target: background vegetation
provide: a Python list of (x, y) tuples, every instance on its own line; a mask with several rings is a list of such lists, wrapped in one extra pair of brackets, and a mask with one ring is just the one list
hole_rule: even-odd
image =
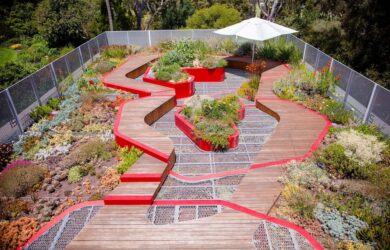
[[(142, 29), (218, 28), (254, 16), (261, 11), (263, 19), (267, 17), (267, 7), (260, 8), (261, 0), (228, 0), (148, 0), (15, 0), (6, 0), (0, 2), (0, 41), (2, 45), (0, 49), (0, 65), (16, 59), (15, 53), (4, 49), (13, 43), (20, 42), (22, 38), (27, 39), (39, 34), (46, 41), (49, 48), (60, 48), (66, 46), (76, 46), (105, 30), (109, 30), (107, 2), (112, 16), (113, 28), (117, 30)], [(390, 53), (389, 16), (383, 1), (375, 0), (342, 1), (308, 0), (301, 1), (295, 0), (283, 0), (278, 6), (276, 14), (267, 18), (299, 30), (298, 36), (351, 67), (388, 88), (390, 87), (390, 64), (388, 58)], [(17, 79), (29, 73), (32, 69), (19, 64), (20, 69), (14, 65), (10, 65), (16, 72)], [(14, 81), (0, 79), (3, 85)], [(1, 68), (0, 72), (7, 71), (6, 68)], [(273, 1), (268, 1), (268, 6)]]

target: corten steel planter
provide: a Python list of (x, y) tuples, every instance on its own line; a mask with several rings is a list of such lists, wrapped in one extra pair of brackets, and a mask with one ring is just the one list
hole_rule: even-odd
[[(205, 151), (209, 151), (218, 150), (214, 148), (213, 148), (212, 144), (200, 138), (197, 138), (195, 134), (195, 129), (194, 125), (189, 122), (182, 114), (181, 116), (181, 112), (185, 106), (184, 106), (180, 108), (175, 112), (175, 125), (189, 138), (201, 149)], [(237, 147), (239, 142), (239, 132), (237, 126), (233, 122), (232, 126), (235, 131), (232, 135), (230, 135), (228, 139), (229, 141), (228, 149), (232, 149)], [(239, 119), (242, 120), (245, 118), (245, 106), (242, 102), (239, 111)]]
[(190, 75), (188, 80), (187, 81), (179, 82), (168, 82), (159, 80), (153, 77), (149, 74), (151, 67), (148, 67), (143, 76), (143, 81), (146, 82), (154, 84), (171, 88), (175, 90), (176, 98), (178, 99), (192, 96), (195, 92), (194, 76)]

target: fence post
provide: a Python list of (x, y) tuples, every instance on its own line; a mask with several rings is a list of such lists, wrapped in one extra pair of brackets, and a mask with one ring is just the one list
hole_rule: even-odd
[(58, 94), (61, 98), (61, 93), (58, 86), (59, 85), (57, 76), (56, 75), (54, 68), (53, 63), (48, 64), (50, 65), (50, 71), (52, 76), (53, 82), (56, 88)]
[(94, 38), (96, 39), (96, 41), (99, 53), (100, 53), (100, 45), (98, 39), (98, 37)]
[(11, 113), (12, 113), (15, 119), (21, 135), (22, 133), (23, 135), (23, 129), (21, 125), (21, 123), (19, 119), (18, 114), (13, 101), (11, 96), (9, 92), (9, 91), (8, 87), (5, 91), (8, 101), (10, 109), (11, 109)]
[(152, 31), (148, 30), (148, 35), (149, 43), (149, 47), (153, 46), (152, 45), (151, 36), (151, 32)]
[(87, 44), (90, 57), (90, 59), (93, 63), (93, 57), (91, 52), (90, 45), (89, 46), (90, 41), (88, 41)]
[(126, 32), (127, 38), (127, 44), (130, 45), (130, 42), (129, 31)]
[(371, 94), (369, 102), (367, 106), (366, 111), (364, 115), (363, 122), (365, 124), (367, 122), (369, 115), (370, 114), (372, 109), (372, 105), (376, 97), (377, 84), (375, 84)]
[(191, 32), (191, 39), (194, 39), (194, 29), (192, 29)]
[(346, 105), (347, 100), (350, 90), (352, 83), (351, 85), (352, 80), (353, 72), (354, 71), (350, 70), (350, 74), (349, 75), (346, 89), (345, 94), (343, 101), (343, 107), (347, 106)]
[(315, 68), (313, 69), (318, 70), (318, 67), (320, 55), (320, 52), (317, 48), (316, 50), (316, 56), (315, 67), (314, 65)]
[(70, 74), (72, 74), (72, 78), (73, 76), (73, 72), (70, 71), (69, 63), (67, 57), (68, 56), (64, 56), (66, 67), (68, 72), (68, 76)]
[(80, 46), (79, 45), (78, 50), (79, 58), (83, 72), (85, 72), (85, 69), (84, 60), (83, 60)]
[(31, 84), (34, 95), (36, 98), (40, 106), (42, 105), (40, 98), (38, 95), (36, 87), (37, 86), (36, 83), (35, 78), (34, 76), (36, 75), (32, 75), (31, 77), (32, 81), (31, 79)]
[(305, 62), (305, 57), (306, 53), (307, 43), (305, 42), (303, 53), (302, 62)]
[(329, 71), (332, 72), (333, 72), (334, 60), (335, 59), (331, 58), (330, 66), (329, 67)]

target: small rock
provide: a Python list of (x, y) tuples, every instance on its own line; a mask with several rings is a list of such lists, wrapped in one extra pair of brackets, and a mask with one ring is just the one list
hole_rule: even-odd
[(42, 186), (42, 190), (46, 190), (46, 189), (49, 184), (47, 183), (43, 183)]
[(52, 185), (48, 185), (46, 189), (49, 193), (53, 193), (55, 191), (55, 187)]
[(51, 178), (45, 178), (43, 182), (43, 183), (50, 184), (51, 182)]
[(53, 179), (52, 184), (54, 187), (58, 187), (60, 183), (58, 180), (54, 180)]
[(62, 172), (60, 172), (62, 173), (58, 175), (59, 177), (58, 181), (62, 181), (66, 179), (68, 174), (64, 171)]

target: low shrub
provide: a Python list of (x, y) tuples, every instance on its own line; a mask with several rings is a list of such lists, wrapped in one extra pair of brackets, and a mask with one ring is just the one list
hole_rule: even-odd
[(73, 183), (80, 182), (82, 180), (83, 176), (81, 172), (82, 171), (80, 166), (75, 166), (71, 168), (70, 169), (68, 173), (68, 181), (71, 185)]
[(126, 57), (127, 56), (132, 54), (132, 48), (124, 45), (112, 45), (104, 47), (101, 53), (102, 58), (106, 59), (115, 58), (122, 59)]
[(11, 158), (13, 153), (13, 148), (12, 144), (0, 144), (0, 171), (1, 171), (11, 162)]
[(260, 76), (253, 74), (250, 79), (242, 83), (240, 87), (237, 91), (237, 94), (241, 97), (245, 98), (251, 101), (254, 101), (256, 94), (257, 94), (260, 82)]
[(353, 119), (353, 114), (352, 112), (345, 109), (342, 103), (338, 102), (335, 100), (329, 99), (325, 99), (323, 104), (324, 104), (322, 108), (321, 107), (318, 111), (326, 116), (333, 122), (344, 125), (349, 124)]
[(312, 193), (307, 190), (302, 188), (295, 184), (290, 183), (286, 184), (282, 192), (282, 195), (285, 199), (287, 203), (294, 212), (298, 213), (302, 217), (311, 219), (314, 218), (314, 212), (316, 201), (315, 203), (315, 198), (312, 194)]
[(159, 63), (156, 63), (152, 68), (155, 78), (162, 81), (166, 81), (181, 82), (186, 80), (190, 77), (186, 73), (182, 72), (180, 66), (177, 64), (171, 64), (167, 65)]
[(23, 217), (19, 219), (11, 222), (3, 221), (0, 222), (0, 243), (1, 249), (17, 249), (17, 247), (22, 245), (30, 239), (31, 237), (39, 228), (36, 218), (27, 217)]
[(31, 165), (26, 165), (16, 166), (11, 169), (0, 175), (0, 192), (7, 196), (16, 198), (21, 197), (25, 195), (38, 189), (45, 176), (47, 172), (47, 168), (42, 166), (30, 164)]
[(263, 45), (258, 47), (256, 53), (256, 58), (268, 59), (273, 60), (285, 62), (292, 64), (298, 64), (301, 58), (302, 58), (300, 53), (293, 43), (286, 41), (283, 37), (278, 39), (270, 40), (264, 42)]
[(194, 125), (196, 137), (201, 138), (207, 142), (211, 143), (214, 149), (222, 150), (228, 148), (228, 139), (235, 131), (232, 127), (232, 123), (239, 121), (238, 112), (240, 105), (238, 97), (233, 95), (229, 95), (219, 100), (213, 100), (207, 97), (203, 97), (196, 95), (185, 101), (187, 107), (183, 109), (183, 115)]
[(314, 189), (322, 185), (328, 185), (330, 181), (326, 173), (326, 171), (318, 167), (314, 161), (307, 161), (299, 163), (294, 161), (288, 164), (284, 167), (287, 175), (283, 177), (283, 183), (292, 183), (296, 185), (302, 186), (309, 189)]
[(354, 178), (365, 179), (368, 177), (368, 173), (367, 166), (362, 166), (357, 162), (349, 158), (345, 153), (345, 148), (341, 145), (337, 143), (333, 143), (317, 151), (316, 155), (316, 159), (320, 164), (324, 165), (329, 172), (336, 176), (346, 178)]
[(374, 164), (380, 162), (382, 159), (383, 152), (385, 151), (386, 145), (382, 142), (378, 141), (376, 137), (372, 135), (368, 135), (360, 133), (354, 130), (346, 130), (340, 132), (336, 134), (337, 142), (344, 147), (346, 156), (360, 165)]
[(240, 44), (238, 48), (235, 50), (234, 55), (241, 56), (248, 56), (252, 54), (252, 48), (253, 44), (249, 42), (245, 42), (245, 43)]
[(107, 190), (111, 190), (115, 188), (119, 183), (120, 179), (120, 175), (117, 170), (112, 168), (107, 168), (104, 173), (100, 179), (100, 185), (103, 189)]
[(28, 213), (30, 209), (31, 205), (30, 203), (24, 200), (20, 199), (12, 200), (14, 199), (7, 201), (2, 201), (0, 205), (0, 220), (8, 220), (13, 219), (17, 217), (23, 213)]
[(100, 61), (102, 62), (98, 62), (95, 66), (94, 69), (101, 74), (104, 74), (111, 71), (115, 66), (114, 64), (108, 61)]
[(47, 117), (52, 111), (53, 110), (50, 106), (46, 105), (41, 105), (43, 106), (38, 106), (33, 109), (30, 113), (29, 115), (31, 119), (32, 119), (36, 122), (37, 122), (43, 118)]
[(218, 68), (222, 68), (226, 66), (227, 66), (227, 61), (225, 59), (221, 59), (216, 57), (209, 56), (211, 57), (208, 57), (201, 62), (201, 66), (205, 68), (211, 69)]
[(87, 163), (93, 159), (98, 158), (104, 160), (109, 160), (112, 156), (111, 152), (113, 145), (109, 143), (104, 142), (103, 140), (97, 139), (93, 139), (82, 144), (76, 148), (67, 156), (65, 158), (60, 164), (66, 168), (77, 164), (80, 165)]
[(100, 193), (95, 193), (93, 194), (89, 197), (90, 202), (91, 201), (102, 200), (104, 196)]
[(120, 149), (120, 161), (117, 167), (117, 171), (119, 174), (123, 174), (124, 173), (137, 161), (139, 157), (142, 153), (143, 152), (134, 147), (131, 147), (130, 149), (127, 147), (125, 147)]
[(50, 98), (47, 103), (46, 105), (53, 109), (54, 110), (58, 110), (60, 107), (60, 99), (56, 98)]

